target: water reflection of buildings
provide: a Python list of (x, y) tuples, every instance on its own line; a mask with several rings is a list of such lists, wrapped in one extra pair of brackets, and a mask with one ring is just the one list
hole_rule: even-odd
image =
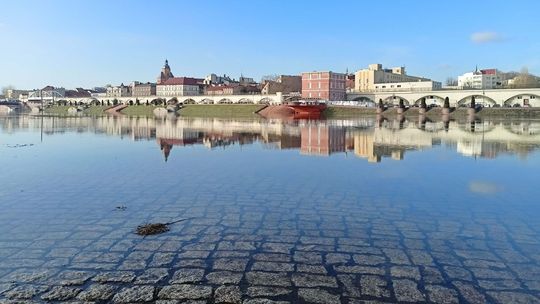
[(310, 125), (301, 126), (301, 141), (300, 150), (302, 154), (309, 155), (320, 155), (327, 156), (333, 153), (345, 151), (345, 129), (340, 127), (330, 126), (322, 124), (314, 124)]
[(117, 136), (134, 140), (155, 140), (167, 161), (174, 146), (201, 145), (211, 149), (222, 147), (260, 143), (267, 149), (298, 149), (302, 155), (316, 155), (327, 156), (332, 154), (353, 151), (355, 155), (370, 162), (380, 162), (384, 157), (402, 161), (408, 151), (426, 149), (443, 144), (466, 156), (486, 158), (494, 158), (503, 153), (514, 154), (524, 157), (540, 147), (540, 122), (477, 122), (461, 124), (453, 121), (448, 124), (437, 122), (385, 121), (378, 123), (372, 118), (341, 121), (303, 121), (287, 122), (268, 120), (179, 119), (170, 119), (158, 120), (151, 118), (137, 118), (106, 116), (102, 117), (72, 117), (66, 118), (50, 117), (16, 116), (0, 118), (0, 127), (2, 132), (7, 133), (28, 129), (43, 129), (43, 134), (51, 134), (69, 132), (89, 132)]

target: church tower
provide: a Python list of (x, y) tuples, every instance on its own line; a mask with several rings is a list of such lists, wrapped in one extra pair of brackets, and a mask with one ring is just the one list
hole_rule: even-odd
[(168, 80), (169, 78), (173, 78), (174, 76), (171, 71), (170, 67), (168, 64), (168, 60), (165, 60), (165, 63), (162, 69), (161, 70), (160, 76), (157, 79), (157, 84), (161, 84)]

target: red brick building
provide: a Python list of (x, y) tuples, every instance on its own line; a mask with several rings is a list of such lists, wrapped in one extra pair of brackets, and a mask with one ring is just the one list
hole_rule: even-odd
[(308, 72), (302, 73), (302, 99), (317, 99), (331, 101), (342, 100), (346, 100), (346, 75), (341, 73), (336, 73), (330, 71), (326, 72)]

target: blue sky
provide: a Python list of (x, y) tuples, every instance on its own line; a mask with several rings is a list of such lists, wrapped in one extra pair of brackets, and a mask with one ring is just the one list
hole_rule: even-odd
[(0, 13), (0, 86), (13, 85), (19, 88), (38, 88), (48, 84), (70, 88), (78, 86), (88, 87), (134, 81), (154, 81), (166, 57), (175, 75), (203, 77), (210, 73), (231, 75), (236, 78), (241, 74), (259, 79), (265, 74), (295, 74), (313, 70), (354, 71), (376, 62), (388, 67), (406, 65), (409, 74), (430, 77), (440, 81), (469, 71), (477, 65), (481, 68), (495, 67), (505, 71), (528, 67), (531, 73), (540, 74), (540, 52), (539, 1), (321, 1), (262, 0), (240, 1), (125, 1), (77, 0), (55, 1), (3, 0)]

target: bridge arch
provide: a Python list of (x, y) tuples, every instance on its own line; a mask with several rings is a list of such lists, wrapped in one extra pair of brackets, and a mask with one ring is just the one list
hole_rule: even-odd
[(500, 105), (500, 104), (490, 97), (489, 97), (485, 95), (472, 94), (474, 95), (469, 95), (458, 100), (456, 104), (459, 107), (470, 106), (471, 101), (473, 96), (474, 98), (475, 96), (475, 102), (477, 105), (481, 105), (489, 107), (491, 107), (495, 105)]
[(534, 136), (540, 134), (540, 125), (536, 123), (520, 122), (516, 122), (518, 123), (512, 123), (504, 125), (504, 128), (508, 131), (513, 134), (519, 135), (530, 136)]
[(224, 98), (220, 99), (217, 103), (220, 104), (231, 104), (235, 103), (230, 99), (228, 98)]
[(430, 94), (431, 95), (426, 95), (419, 98), (414, 102), (414, 105), (420, 105), (422, 99), (425, 98), (426, 98), (426, 105), (428, 106), (432, 104), (443, 107), (445, 98), (438, 95)]
[(254, 103), (252, 99), (246, 98), (242, 98), (236, 103), (243, 104), (252, 104)]
[(536, 107), (540, 107), (540, 95), (524, 93), (525, 94), (518, 94), (513, 96), (509, 98), (504, 101), (503, 106), (513, 106), (517, 104), (521, 107), (525, 106)]
[(494, 130), (496, 126), (486, 121), (474, 120), (468, 123), (458, 124), (458, 129), (467, 133), (476, 133), (478, 132), (487, 133)]
[(215, 103), (213, 99), (207, 98), (205, 98), (201, 100), (200, 103), (203, 104), (213, 104)]
[(396, 95), (393, 95), (389, 96), (384, 99), (383, 98), (383, 103), (389, 105), (398, 105), (401, 98), (402, 101), (403, 100), (404, 105), (410, 105), (410, 102), (405, 98), (401, 96)]
[(289, 96), (284, 99), (284, 101), (290, 102), (294, 101), (298, 101), (302, 99), (302, 97), (301, 96), (293, 95), (294, 96)]
[(266, 97), (262, 98), (257, 102), (260, 104), (271, 104), (273, 101), (273, 99)]
[(186, 98), (188, 99), (185, 99), (181, 102), (184, 104), (195, 104), (197, 103), (194, 99), (190, 98)]
[(353, 101), (364, 102), (370, 102), (374, 103), (376, 102), (372, 99), (366, 96), (359, 96), (355, 98), (354, 97)]
[(150, 102), (150, 104), (155, 105), (160, 105), (164, 103), (165, 103), (165, 99), (161, 98), (154, 98), (156, 99), (152, 99)]

